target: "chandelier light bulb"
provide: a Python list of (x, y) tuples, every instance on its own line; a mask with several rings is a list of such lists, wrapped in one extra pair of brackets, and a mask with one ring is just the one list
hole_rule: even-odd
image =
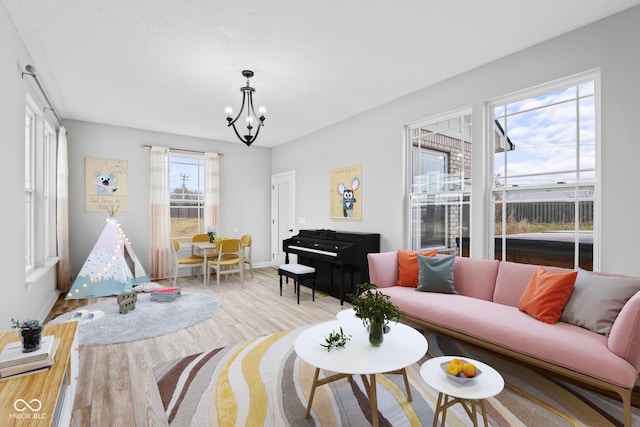
[(230, 118), (231, 117), (233, 113), (233, 109), (230, 107), (226, 107), (225, 109), (225, 113), (228, 118)]
[(253, 123), (253, 117), (249, 116), (246, 119), (246, 121), (248, 125), (252, 125)]
[(260, 116), (264, 116), (265, 115), (267, 111), (266, 107), (262, 106), (260, 106), (258, 110), (258, 112)]

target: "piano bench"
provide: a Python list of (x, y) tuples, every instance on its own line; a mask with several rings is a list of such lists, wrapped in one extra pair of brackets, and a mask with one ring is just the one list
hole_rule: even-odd
[(278, 266), (278, 270), (280, 290), (280, 296), (282, 296), (282, 284), (283, 276), (294, 280), (294, 292), (297, 293), (297, 302), (300, 303), (300, 287), (301, 281), (311, 279), (312, 299), (315, 302), (315, 268), (300, 264), (283, 264)]

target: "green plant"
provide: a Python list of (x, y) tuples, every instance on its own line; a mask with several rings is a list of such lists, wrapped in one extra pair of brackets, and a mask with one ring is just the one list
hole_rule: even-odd
[(329, 334), (325, 339), (326, 343), (320, 345), (325, 348), (329, 351), (334, 348), (343, 348), (346, 344), (352, 337), (349, 335), (345, 335), (341, 326), (339, 333), (334, 331), (329, 333)]
[(214, 228), (207, 227), (207, 234), (212, 241), (216, 236), (216, 233)]
[(397, 321), (406, 314), (392, 303), (389, 296), (381, 292), (377, 289), (376, 285), (368, 283), (357, 284), (356, 294), (348, 294), (351, 299), (354, 310), (358, 316), (362, 319), (364, 325), (368, 327), (370, 323), (376, 323), (385, 324), (394, 319)]
[(27, 330), (34, 329), (38, 329), (42, 327), (42, 325), (39, 320), (35, 319), (29, 319), (24, 321), (20, 321), (12, 318), (11, 320), (12, 324), (12, 328), (16, 329)]

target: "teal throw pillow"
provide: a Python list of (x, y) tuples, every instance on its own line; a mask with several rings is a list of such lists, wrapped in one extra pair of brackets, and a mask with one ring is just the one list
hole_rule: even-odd
[(455, 257), (454, 255), (443, 257), (428, 257), (417, 254), (418, 264), (418, 282), (417, 291), (442, 293), (453, 294), (458, 294), (454, 286), (454, 265)]

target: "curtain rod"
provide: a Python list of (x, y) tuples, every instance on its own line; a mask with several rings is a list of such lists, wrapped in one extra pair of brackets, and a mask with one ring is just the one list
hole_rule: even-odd
[(31, 65), (26, 65), (25, 68), (26, 72), (22, 72), (22, 77), (23, 79), (25, 74), (30, 75), (36, 82), (38, 87), (45, 99), (49, 107), (49, 108), (44, 107), (44, 111), (48, 109), (53, 113), (59, 124), (62, 128), (62, 121), (60, 117), (56, 111), (48, 97), (46, 92), (38, 79), (35, 72), (35, 68)]
[[(186, 149), (168, 147), (166, 147), (170, 149), (168, 150), (183, 152), (201, 154), (205, 154), (205, 152), (201, 151)], [(142, 147), (151, 148), (152, 148), (152, 146), (147, 144), (142, 144)], [(224, 153), (215, 153), (219, 156), (224, 156)]]

